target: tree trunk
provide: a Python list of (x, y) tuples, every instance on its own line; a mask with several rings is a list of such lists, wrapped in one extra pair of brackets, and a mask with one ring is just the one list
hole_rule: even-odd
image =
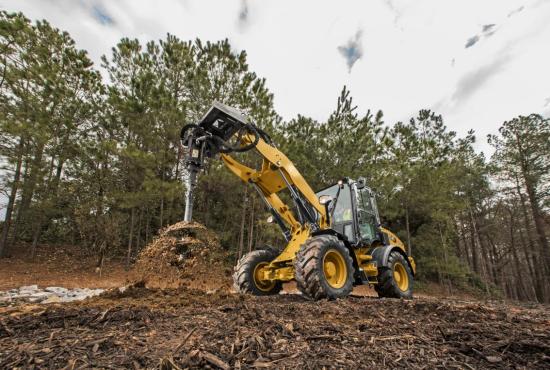
[(490, 265), (490, 270), (492, 275), (493, 281), (495, 285), (499, 285), (496, 283), (498, 282), (497, 271), (496, 265), (498, 261), (497, 256), (498, 258), (498, 255), (495, 243), (494, 243), (489, 234), (483, 232), (483, 236), (485, 236), (485, 240), (487, 241), (491, 251), (491, 256), (489, 257), (490, 261), (489, 263)]
[(480, 242), (481, 247), (482, 245), (482, 250), (485, 255), (485, 263), (487, 267), (487, 273), (491, 278), (494, 284), (497, 285), (498, 281), (497, 272), (495, 267), (497, 258), (498, 258), (498, 254), (495, 245), (490, 243), (489, 244), (485, 242), (488, 238), (483, 239), (479, 234)]
[(541, 290), (542, 295), (541, 298), (545, 303), (548, 298), (548, 286), (547, 282), (550, 274), (550, 248), (544, 230), (544, 224), (539, 205), (536, 189), (536, 185), (532, 177), (532, 173), (529, 169), (529, 159), (525, 154), (522, 147), (522, 143), (518, 136), (516, 136), (516, 140), (519, 152), (521, 157), (519, 163), (521, 171), (521, 175), (524, 181), (525, 188), (530, 202), (532, 216), (534, 221), (541, 256), (540, 267), (546, 283), (542, 285)]
[[(516, 191), (520, 200), (526, 235), (526, 238), (522, 237), (523, 248), (533, 282), (537, 299), (540, 303), (544, 301), (544, 284), (543, 277), (538, 267), (535, 262), (533, 255), (533, 248), (535, 248), (535, 242), (531, 230), (531, 225), (525, 198), (520, 188), (519, 179), (516, 177)], [(528, 241), (528, 246), (523, 242), (526, 240)]]
[(31, 247), (31, 260), (34, 260), (36, 253), (38, 242), (40, 238), (42, 227), (42, 220), (40, 219), (35, 230)]
[[(536, 268), (533, 257), (531, 251), (526, 244), (526, 238), (524, 234), (524, 231), (520, 226), (519, 231), (519, 241), (521, 245), (520, 251), (522, 252), (522, 257), (524, 258), (525, 264), (520, 264), (520, 266), (527, 266), (527, 271), (529, 279), (529, 285), (534, 293), (534, 300), (539, 302), (537, 291), (539, 285), (539, 275)], [(525, 269), (525, 267), (522, 268)]]
[(131, 208), (131, 213), (130, 230), (129, 232), (128, 243), (126, 261), (126, 267), (125, 265), (126, 270), (129, 270), (130, 266), (131, 257), (132, 249), (132, 244), (134, 228), (135, 218), (135, 208)]
[[(23, 201), (22, 198), (17, 207), (16, 218), (15, 218), (13, 234), (12, 239), (10, 244), (11, 246), (15, 245), (18, 241), (19, 231), (22, 221), (23, 213)], [(29, 166), (28, 159), (23, 162), (25, 162), (24, 167), (25, 169), (23, 175), (23, 182), (24, 180), (25, 182), (28, 177)]]
[(538, 202), (535, 190), (532, 184), (531, 185), (526, 178), (526, 186), (532, 213), (533, 219), (534, 219), (535, 227), (540, 248), (543, 259), (542, 266), (547, 276), (549, 275), (550, 263), (550, 249), (547, 238), (545, 234), (544, 227), (544, 223), (543, 219)]
[(149, 208), (147, 206), (146, 210), (146, 214), (145, 218), (146, 222), (145, 229), (145, 245), (148, 245), (149, 243), (150, 231), (150, 225), (151, 217), (149, 212)]
[(143, 208), (140, 208), (139, 210), (138, 223), (136, 233), (136, 248), (135, 246), (136, 253), (139, 252), (141, 243), (141, 234), (142, 220)]
[(159, 223), (159, 227), (161, 230), (163, 226), (164, 212), (164, 198), (162, 194), (161, 195), (160, 210)]
[(477, 246), (476, 241), (476, 235), (477, 233), (473, 217), (472, 211), (470, 210), (469, 209), (470, 223), (470, 239), (472, 250), (472, 259), (474, 270), (478, 275), (481, 275), (481, 270), (479, 260), (479, 255)]
[(469, 250), (468, 246), (467, 233), (465, 229), (463, 220), (460, 217), (458, 221), (459, 223), (458, 227), (457, 228), (459, 232), (459, 246), (462, 242), (464, 258), (470, 270), (474, 269), (473, 268), (473, 264), (472, 257)]
[[(447, 244), (443, 235), (440, 222), (439, 224), (438, 222), (438, 228), (442, 245), (443, 249), (443, 253), (445, 266), (448, 266)], [(446, 278), (448, 293), (450, 295), (452, 295), (452, 290), (453, 292), (451, 280), (449, 277), (449, 274), (447, 274)]]
[(21, 138), (18, 147), (18, 156), (15, 170), (14, 177), (12, 184), (4, 221), (2, 232), (0, 239), (0, 257), (6, 257), (8, 253), (8, 244), (7, 246), (9, 231), (12, 220), (12, 216), (16, 198), (19, 184), (21, 172), (23, 151), (23, 141)]
[(33, 159), (31, 161), (28, 171), (28, 177), (24, 179), (24, 183), (22, 188), (21, 201), (21, 213), (24, 215), (30, 206), (33, 198), (36, 186), (38, 174), (36, 173), (40, 172), (44, 148), (44, 144), (40, 144), (40, 145), (37, 149)]
[(510, 225), (509, 229), (510, 237), (510, 241), (512, 256), (512, 268), (514, 273), (518, 295), (518, 299), (524, 299), (531, 300), (536, 297), (532, 297), (533, 290), (528, 288), (526, 285), (523, 277), (524, 275), (519, 267), (521, 265), (519, 257), (517, 251), (515, 240), (515, 227), (514, 229), (515, 221), (513, 211), (509, 208), (510, 220)]
[(102, 276), (102, 270), (104, 263), (106, 246), (106, 242), (104, 241), (102, 241), (99, 248), (99, 256), (98, 261), (96, 265), (96, 272), (98, 272), (100, 277)]
[(405, 210), (406, 225), (407, 241), (407, 245), (408, 255), (411, 256), (412, 256), (412, 244), (410, 236), (410, 231), (409, 216), (408, 207), (406, 207)]

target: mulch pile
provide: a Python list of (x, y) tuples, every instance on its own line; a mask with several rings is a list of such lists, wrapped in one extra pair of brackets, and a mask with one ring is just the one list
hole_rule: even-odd
[(17, 307), (0, 313), (0, 368), (151, 368), (170, 369), (199, 368), (243, 369), (274, 368), (302, 369), (339, 368), (360, 368), (465, 369), (494, 368), (537, 369), (550, 368), (550, 310), (544, 305), (523, 306), (444, 299), (422, 298), (406, 301), (355, 296), (335, 301), (309, 301), (298, 295), (285, 294), (269, 297), (242, 296), (221, 291), (208, 294), (203, 291), (184, 288), (173, 290), (154, 290), (133, 286), (123, 292), (116, 292), (77, 303)]
[(186, 286), (202, 289), (219, 289), (229, 287), (229, 279), (231, 269), (226, 266), (227, 255), (220, 245), (216, 235), (200, 224), (195, 222), (186, 222), (182, 221), (164, 228), (156, 239), (142, 250), (133, 269), (138, 281), (149, 288), (175, 288)]

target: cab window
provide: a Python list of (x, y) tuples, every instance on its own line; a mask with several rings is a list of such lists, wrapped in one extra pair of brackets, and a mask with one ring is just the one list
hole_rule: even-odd
[(377, 237), (377, 220), (375, 207), (373, 205), (372, 201), (373, 201), (371, 192), (368, 188), (364, 188), (357, 191), (358, 219), (359, 232), (362, 239), (368, 242), (374, 241)]
[(316, 196), (326, 195), (330, 195), (333, 199), (337, 197), (335, 196), (338, 194), (338, 198), (336, 202), (335, 207), (333, 211), (333, 223), (342, 223), (351, 222), (353, 219), (350, 189), (348, 185), (344, 185), (339, 194), (338, 193), (338, 185), (334, 185), (334, 186), (318, 192)]
[(326, 195), (330, 195), (334, 200), (338, 194), (338, 198), (334, 207), (331, 220), (331, 227), (336, 231), (346, 236), (352, 243), (355, 239), (355, 231), (353, 219), (353, 212), (351, 194), (350, 186), (348, 184), (344, 184), (340, 191), (339, 195), (338, 190), (339, 186), (335, 185), (318, 192), (316, 196)]

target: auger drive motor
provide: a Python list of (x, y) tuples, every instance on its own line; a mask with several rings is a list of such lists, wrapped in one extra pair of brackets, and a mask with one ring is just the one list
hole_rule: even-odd
[[(238, 262), (233, 276), (235, 289), (239, 292), (260, 295), (277, 294), (282, 288), (282, 283), (295, 280), (298, 288), (305, 296), (314, 299), (327, 298), (332, 299), (348, 296), (355, 285), (372, 284), (380, 297), (411, 298), (413, 293), (413, 280), (416, 270), (414, 261), (399, 238), (381, 225), (374, 192), (369, 188), (363, 178), (355, 180), (345, 178), (322, 190), (314, 192), (295, 166), (274, 144), (268, 134), (249, 121), (247, 117), (235, 109), (216, 102), (198, 123), (184, 126), (181, 131), (181, 141), (186, 151), (185, 162), (188, 169), (185, 220), (190, 221), (192, 216), (193, 196), (197, 175), (203, 167), (205, 160), (219, 155), (224, 164), (237, 176), (256, 190), (271, 214), (270, 220), (278, 225), (286, 241), (286, 246), (279, 251), (272, 249), (255, 250), (243, 256)], [(254, 150), (263, 160), (259, 168), (252, 168), (238, 161), (230, 154)], [(281, 197), (282, 192), (287, 192), (289, 197)], [(291, 204), (286, 204), (283, 199), (291, 199)]]

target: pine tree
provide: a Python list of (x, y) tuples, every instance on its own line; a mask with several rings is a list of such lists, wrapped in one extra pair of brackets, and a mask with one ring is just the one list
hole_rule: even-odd
[[(540, 262), (538, 268), (543, 272), (542, 278), (546, 281), (550, 275), (550, 247), (543, 217), (543, 205), (548, 202), (550, 187), (550, 119), (545, 119), (539, 115), (533, 114), (529, 116), (520, 116), (504, 123), (499, 130), (499, 135), (489, 135), (489, 142), (496, 148), (492, 159), (498, 172), (511, 183), (517, 182), (519, 195), (526, 194), (535, 228), (534, 232), (540, 256)], [(537, 296), (542, 302), (549, 298), (549, 294), (547, 285), (539, 281), (537, 285)]]

